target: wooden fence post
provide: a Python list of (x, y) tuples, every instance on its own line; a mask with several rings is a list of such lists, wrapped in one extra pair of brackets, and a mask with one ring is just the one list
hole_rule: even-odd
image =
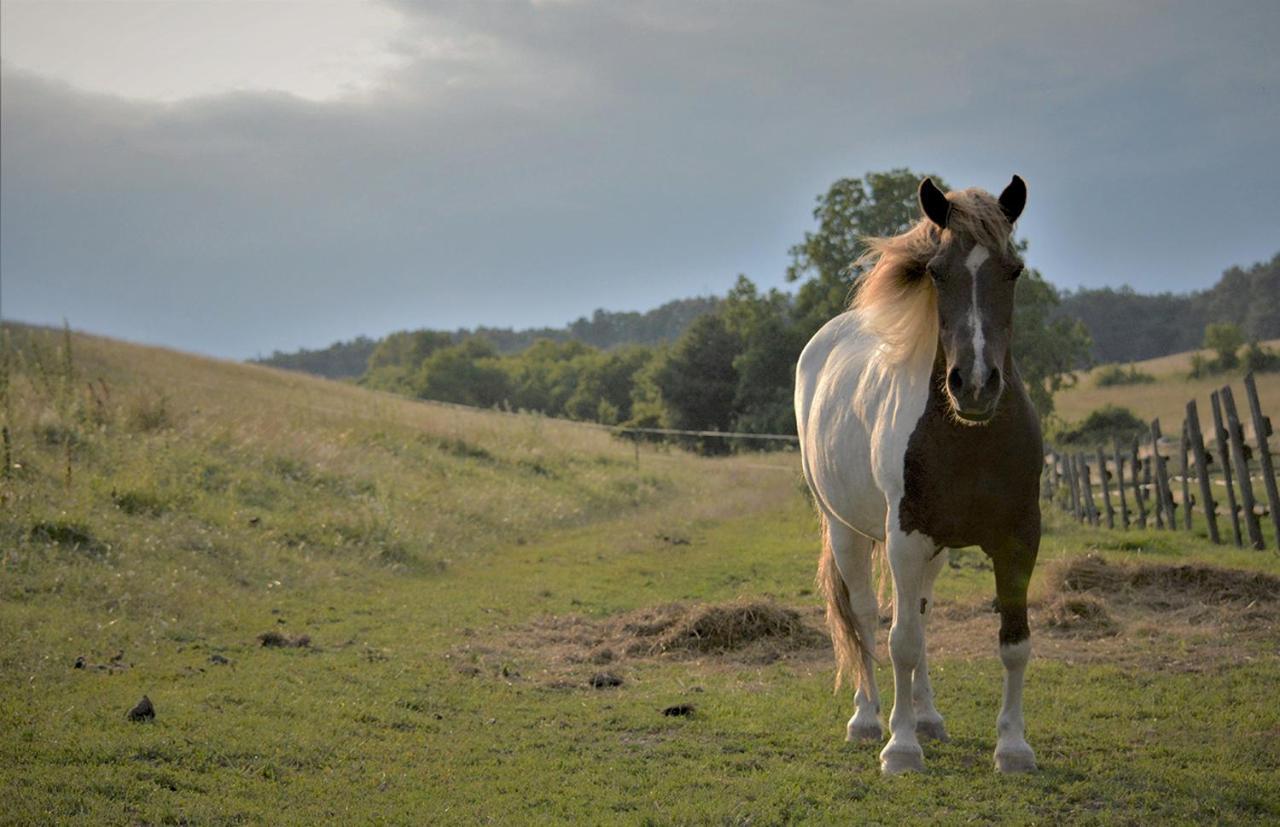
[(1070, 511), (1078, 522), (1081, 518), (1081, 510), (1076, 471), (1074, 465), (1074, 460), (1071, 454), (1064, 454), (1062, 459), (1064, 472), (1069, 493)]
[(1084, 494), (1084, 498), (1089, 525), (1098, 526), (1098, 513), (1093, 497), (1091, 475), (1086, 456), (1082, 452), (1079, 456), (1079, 465), (1082, 470), (1082, 487)]
[(1162, 435), (1159, 420), (1155, 418), (1150, 424), (1153, 452), (1153, 468), (1157, 484), (1157, 495), (1159, 499), (1159, 505), (1164, 511), (1166, 524), (1170, 530), (1177, 530), (1177, 524), (1167, 472), (1163, 456), (1160, 452), (1160, 442)]
[(1235, 498), (1231, 467), (1230, 450), (1227, 443), (1227, 433), (1223, 422), (1218, 390), (1211, 393), (1211, 407), (1215, 430), (1215, 442), (1217, 453), (1221, 460), (1229, 510), (1233, 531), (1234, 540), (1237, 547), (1243, 547), (1243, 541), (1239, 521), (1239, 515)]
[(1231, 443), (1232, 455), (1236, 468), (1236, 475), (1240, 490), (1242, 508), (1251, 544), (1256, 550), (1265, 548), (1258, 517), (1254, 510), (1255, 502), (1253, 495), (1247, 460), (1244, 451), (1243, 431), (1238, 418), (1232, 392), (1229, 386), (1224, 386), (1221, 390), (1221, 399), (1226, 413), (1228, 434)]
[(1180, 442), (1180, 461), (1182, 502), (1185, 530), (1192, 531), (1192, 500), (1189, 485), (1189, 450), (1188, 425), (1185, 418), (1182, 424), (1182, 430)]
[(1131, 526), (1124, 481), (1124, 459), (1122, 455), (1118, 438), (1113, 443), (1114, 460), (1117, 473), (1117, 488), (1119, 496), (1123, 528), (1127, 530)]
[(1097, 457), (1099, 465), (1099, 474), (1103, 492), (1103, 499), (1105, 510), (1108, 529), (1115, 529), (1115, 521), (1114, 512), (1111, 500), (1110, 486), (1106, 464), (1106, 457), (1103, 450), (1100, 446), (1097, 450)]
[(1249, 403), (1258, 451), (1271, 518), (1276, 530), (1277, 547), (1280, 548), (1280, 493), (1277, 489), (1277, 480), (1269, 449), (1268, 437), (1272, 435), (1271, 421), (1262, 412), (1252, 370), (1245, 377), (1244, 382)]
[(1216, 512), (1217, 504), (1212, 492), (1207, 457), (1200, 428), (1197, 408), (1195, 400), (1189, 400), (1186, 406), (1186, 420), (1188, 428), (1188, 437), (1193, 454), (1201, 494), (1202, 506), (1208, 526), (1209, 536), (1216, 545), (1222, 542), (1218, 529)]
[(1131, 451), (1133, 470), (1132, 483), (1138, 517), (1137, 518), (1139, 527), (1143, 529), (1147, 528), (1147, 514), (1141, 486), (1141, 480), (1143, 465), (1139, 458), (1138, 440), (1134, 438)]
[(1158, 477), (1153, 473), (1153, 457), (1144, 457), (1143, 462), (1143, 483), (1144, 495), (1151, 506), (1151, 510), (1154, 516), (1155, 525), (1157, 529), (1165, 529), (1165, 524), (1163, 514), (1163, 498), (1159, 489)]

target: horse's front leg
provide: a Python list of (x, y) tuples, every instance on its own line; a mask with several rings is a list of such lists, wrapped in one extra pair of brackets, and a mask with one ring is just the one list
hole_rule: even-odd
[(1002, 704), (997, 723), (998, 740), (994, 756), (996, 769), (1001, 772), (1027, 772), (1036, 770), (1035, 754), (1025, 738), (1025, 728), (1022, 705), (1024, 676), (1031, 649), (1027, 611), (1027, 592), (1036, 557), (1038, 543), (1033, 543), (992, 555), (996, 578), (997, 602), (1001, 617), (999, 636), (1000, 657), (1005, 669)]
[(944, 548), (936, 552), (934, 557), (927, 563), (924, 570), (920, 605), (920, 611), (924, 637), (924, 642), (921, 648), (919, 662), (913, 674), (913, 702), (916, 718), (917, 737), (942, 741), (949, 741), (943, 718), (936, 708), (928, 670), (927, 639), (929, 620), (934, 611), (933, 586), (938, 575), (948, 559), (948, 550)]
[[(917, 532), (906, 534), (895, 528), (887, 532), (886, 550), (892, 575), (894, 592), (894, 615), (890, 638), (890, 650), (895, 682), (893, 708), (890, 719), (891, 738), (880, 754), (882, 772), (889, 774), (924, 770), (923, 753), (917, 737), (913, 692), (913, 674), (920, 661), (924, 646), (920, 601), (925, 571), (937, 548), (928, 537)], [(897, 526), (896, 514), (891, 512), (889, 525)]]

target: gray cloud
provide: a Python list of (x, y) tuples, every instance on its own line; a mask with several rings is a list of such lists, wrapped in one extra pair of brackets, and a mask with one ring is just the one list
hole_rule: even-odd
[(374, 92), (325, 104), (280, 95), (241, 93), (158, 105), (87, 94), (5, 64), (0, 129), (0, 263), (5, 317), (55, 322), (235, 357), (414, 325), (557, 324), (598, 307), (640, 308), (692, 293), (723, 290), (741, 270), (767, 285), (780, 284), (788, 247), (808, 227), (812, 198), (838, 176), (901, 165), (938, 170), (954, 185), (998, 187), (1016, 170), (1030, 180), (1033, 198), (1021, 230), (1032, 240), (1032, 262), (1062, 286), (1128, 282), (1143, 290), (1203, 287), (1225, 266), (1270, 256), (1278, 245), (1266, 211), (1280, 178), (1273, 154), (1280, 113), (1271, 88), (1280, 66), (1269, 44), (1280, 31), (1275, 4), (1233, 4), (1228, 12), (1192, 4), (871, 4), (444, 4), (402, 4), (405, 28), (395, 46), (411, 59)]

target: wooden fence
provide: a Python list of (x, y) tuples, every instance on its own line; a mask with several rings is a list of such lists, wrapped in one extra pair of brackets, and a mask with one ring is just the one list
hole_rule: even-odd
[[(1244, 377), (1252, 439), (1248, 437), (1231, 388), (1226, 385), (1210, 396), (1212, 450), (1207, 445), (1195, 399), (1188, 402), (1180, 434), (1165, 436), (1158, 419), (1152, 421), (1146, 434), (1128, 444), (1115, 443), (1090, 450), (1051, 450), (1046, 457), (1044, 497), (1055, 502), (1081, 522), (1113, 529), (1154, 527), (1167, 530), (1194, 530), (1196, 513), (1214, 544), (1225, 541), (1218, 519), (1225, 518), (1235, 546), (1265, 549), (1263, 519), (1275, 526), (1275, 544), (1280, 548), (1280, 495), (1269, 440), (1274, 434), (1270, 419), (1262, 413), (1252, 372)], [(1255, 494), (1256, 483), (1265, 500)]]

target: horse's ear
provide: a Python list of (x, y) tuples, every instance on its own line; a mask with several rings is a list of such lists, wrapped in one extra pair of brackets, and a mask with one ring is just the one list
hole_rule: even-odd
[(1010, 183), (999, 196), (999, 204), (1005, 216), (1012, 225), (1017, 220), (1025, 207), (1027, 196), (1027, 189), (1024, 180), (1019, 176), (1014, 174)]
[(930, 177), (925, 177), (919, 187), (918, 196), (921, 207), (925, 215), (937, 226), (945, 229), (947, 225), (951, 206), (943, 193), (939, 190)]

